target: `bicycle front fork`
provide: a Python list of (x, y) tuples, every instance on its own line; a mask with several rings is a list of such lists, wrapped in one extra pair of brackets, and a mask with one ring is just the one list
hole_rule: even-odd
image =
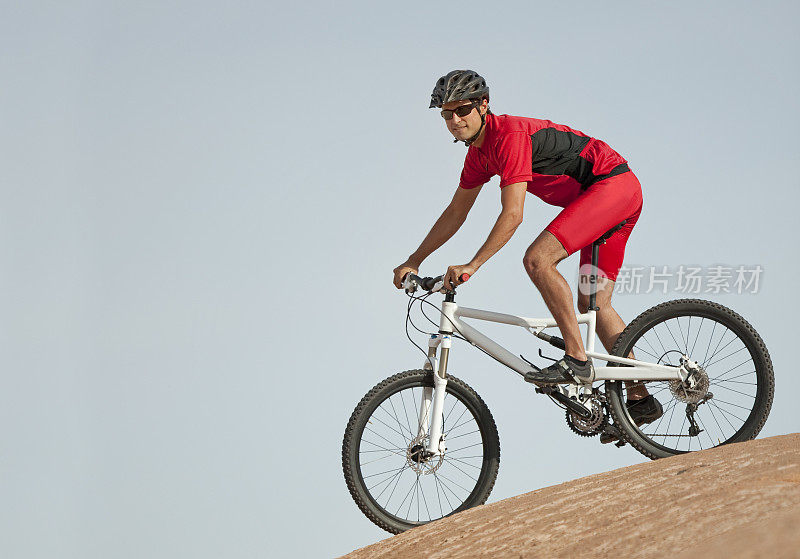
[[(418, 440), (422, 442), (427, 435), (428, 441), (425, 451), (431, 456), (443, 454), (446, 448), (442, 433), (443, 425), (443, 411), (447, 380), (446, 375), (449, 352), (451, 345), (451, 336), (447, 334), (432, 335), (429, 341), (428, 356), (423, 368), (434, 372), (433, 377), (434, 387), (424, 387), (420, 406), (418, 422)], [(437, 349), (441, 346), (439, 359), (437, 360)]]

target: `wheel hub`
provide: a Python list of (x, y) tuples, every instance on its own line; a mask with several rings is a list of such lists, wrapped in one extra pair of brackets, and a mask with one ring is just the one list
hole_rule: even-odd
[(410, 442), (406, 453), (408, 466), (419, 475), (430, 474), (434, 472), (442, 465), (444, 454), (434, 455), (426, 451), (427, 441), (427, 436), (423, 438), (417, 437)]
[(416, 444), (411, 447), (408, 452), (409, 456), (409, 459), (418, 464), (423, 463), (429, 459), (424, 456), (424, 447), (420, 444)]
[(703, 367), (698, 365), (689, 369), (690, 374), (685, 381), (675, 380), (669, 381), (670, 390), (674, 397), (679, 401), (688, 404), (696, 404), (701, 401), (708, 392), (710, 385), (708, 374)]

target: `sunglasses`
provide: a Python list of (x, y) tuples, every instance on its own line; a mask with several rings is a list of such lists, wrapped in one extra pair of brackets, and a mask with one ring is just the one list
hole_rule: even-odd
[(462, 118), (466, 116), (471, 113), (474, 108), (480, 105), (482, 101), (478, 100), (479, 101), (473, 101), (469, 104), (460, 106), (455, 109), (447, 109), (441, 110), (441, 113), (440, 113), (444, 120), (451, 120), (454, 113)]

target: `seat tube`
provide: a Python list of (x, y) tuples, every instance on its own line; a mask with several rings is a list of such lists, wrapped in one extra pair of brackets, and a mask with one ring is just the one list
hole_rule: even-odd
[(598, 278), (599, 244), (597, 241), (592, 244), (591, 269), (589, 280), (589, 285), (590, 291), (588, 313), (589, 317), (589, 321), (587, 325), (587, 330), (585, 347), (586, 351), (594, 352), (596, 328), (596, 313), (599, 308), (596, 303), (596, 296), (598, 285)]
[(596, 326), (596, 310), (590, 309), (588, 312), (589, 317), (589, 321), (587, 325), (587, 330), (585, 348), (587, 352), (595, 352)]

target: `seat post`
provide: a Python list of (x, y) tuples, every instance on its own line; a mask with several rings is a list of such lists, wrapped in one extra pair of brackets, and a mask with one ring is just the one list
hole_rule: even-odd
[(591, 269), (591, 273), (589, 278), (590, 286), (589, 306), (588, 310), (600, 310), (596, 305), (597, 279), (597, 269), (599, 257), (599, 248), (600, 242), (595, 241), (592, 246)]
[(590, 291), (589, 310), (599, 311), (599, 309), (596, 305), (596, 296), (598, 281), (598, 274), (599, 248), (600, 244), (605, 244), (607, 239), (611, 237), (615, 232), (619, 230), (627, 223), (627, 219), (619, 223), (619, 224), (612, 228), (599, 238), (592, 243), (592, 251), (591, 264), (592, 268), (590, 276)]

